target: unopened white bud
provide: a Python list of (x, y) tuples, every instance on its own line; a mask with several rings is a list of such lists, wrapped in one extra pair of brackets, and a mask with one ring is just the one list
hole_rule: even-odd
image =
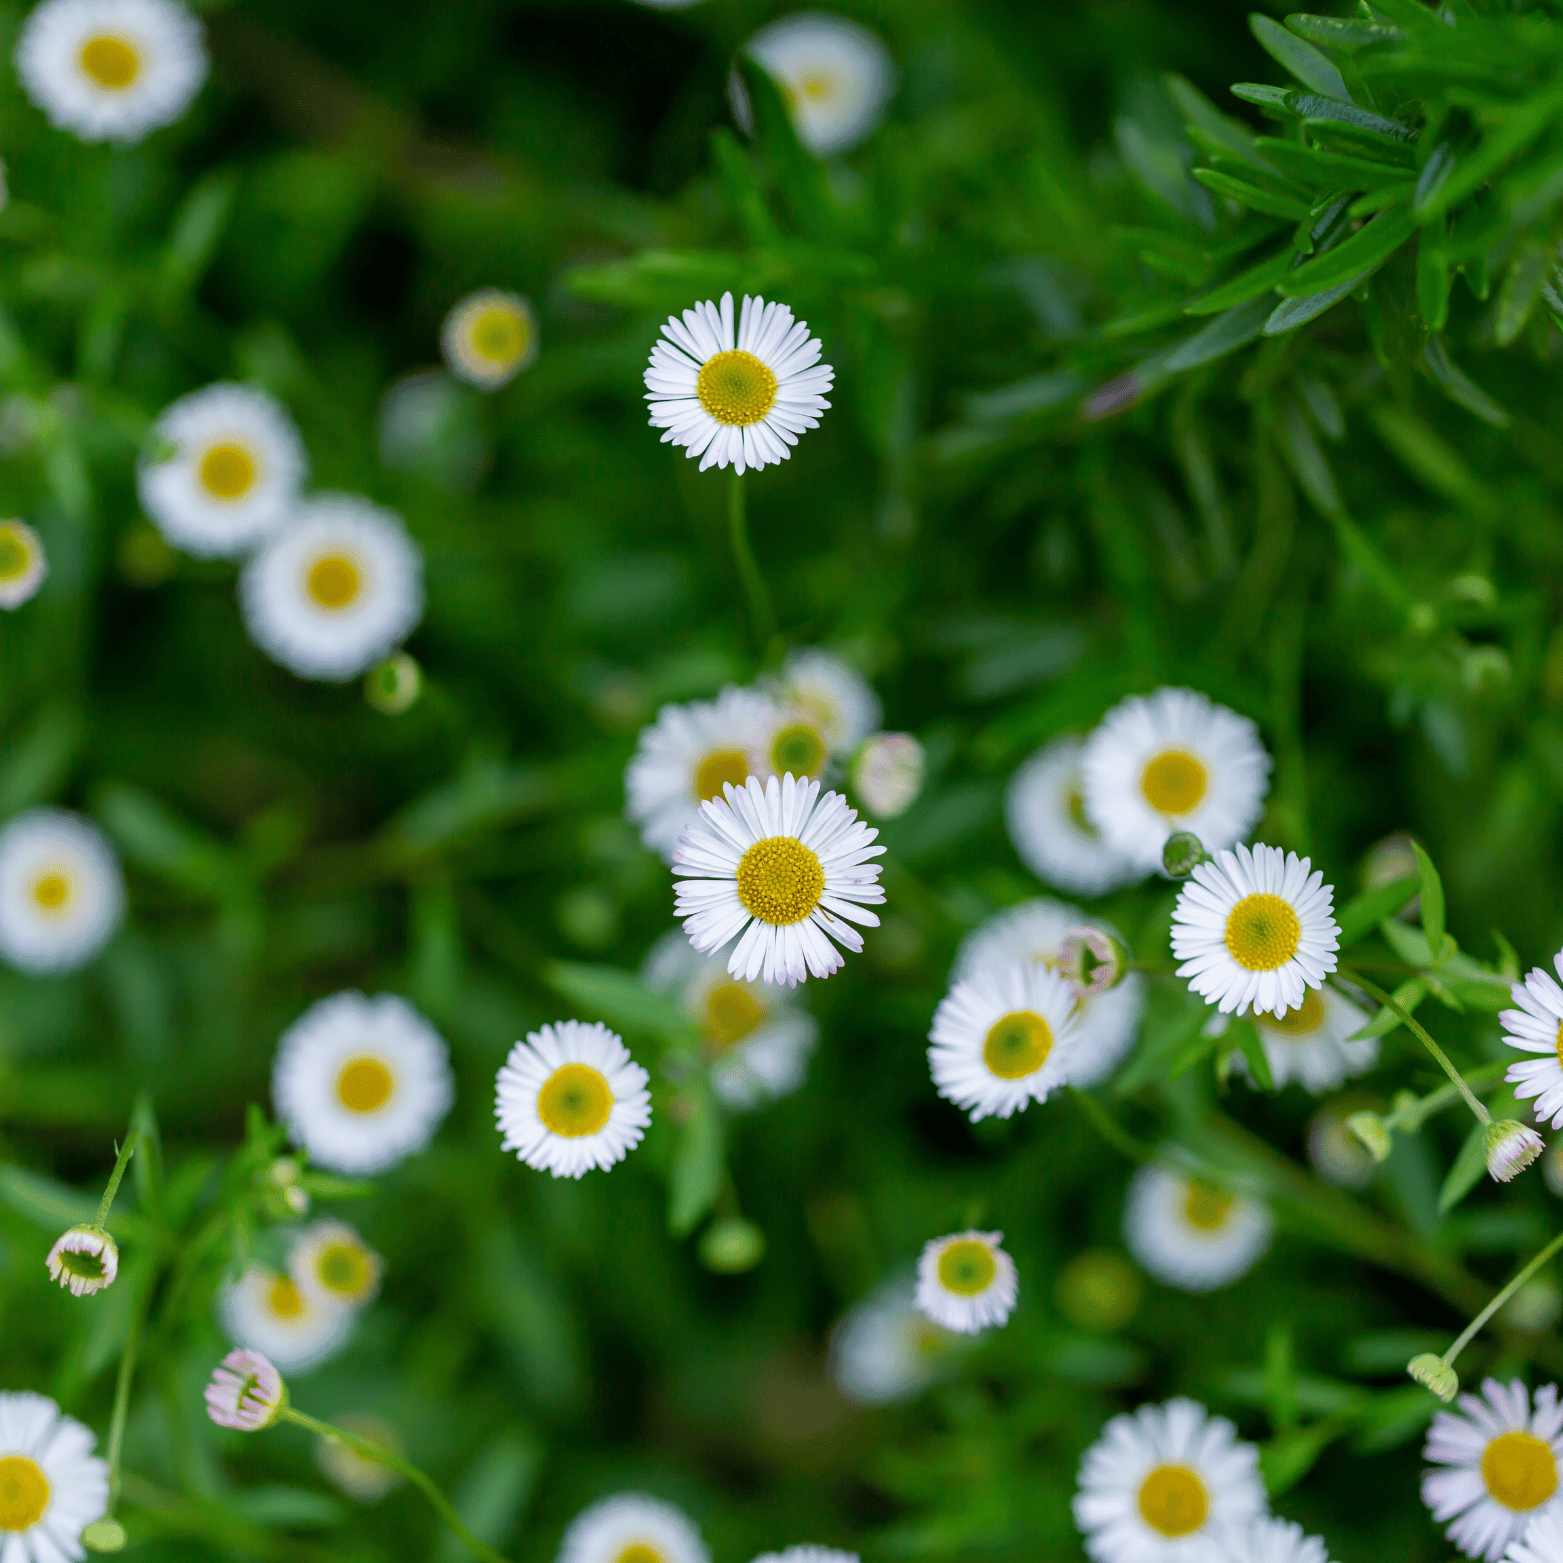
[(1538, 1133), (1515, 1120), (1500, 1120), (1489, 1125), (1486, 1132), (1485, 1145), (1487, 1168), (1492, 1178), (1501, 1182), (1508, 1182), (1537, 1159), (1545, 1149), (1545, 1142)]
[(1068, 930), (1061, 944), (1059, 956), (1060, 970), (1083, 998), (1104, 992), (1118, 985), (1126, 974), (1129, 966), (1128, 951), (1118, 939), (1101, 928), (1085, 925)]
[(46, 1262), (51, 1278), (79, 1298), (105, 1289), (116, 1280), (119, 1262), (117, 1247), (107, 1232), (85, 1225), (71, 1228), (57, 1240), (47, 1255)]

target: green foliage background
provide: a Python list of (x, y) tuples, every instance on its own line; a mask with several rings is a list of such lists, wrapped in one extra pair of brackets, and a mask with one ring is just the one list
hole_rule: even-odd
[[(1450, 1113), (1405, 1137), (1360, 1201), (1312, 1182), (1302, 1153), (1311, 1100), (1217, 1081), (1210, 1056), (1168, 1079), (1203, 1016), (1176, 981), (1156, 979), (1139, 1056), (1104, 1104), (1144, 1139), (1172, 1136), (1271, 1181), (1282, 1231), (1255, 1273), (1206, 1300), (1156, 1288), (1116, 1334), (1059, 1308), (1056, 1277), (1085, 1248), (1115, 1248), (1129, 1163), (1068, 1098), (975, 1129), (933, 1094), (922, 1049), (955, 944), (985, 914), (1035, 893), (999, 822), (1004, 779), (1036, 744), (1160, 683), (1190, 683), (1258, 720), (1277, 764), (1262, 840), (1310, 853), (1347, 900), (1376, 838), (1413, 829), (1443, 869), (1452, 934), (1488, 962), (1500, 927), (1529, 966), (1558, 947), (1563, 690), (1558, 228), (1563, 179), (1557, 6), (1451, 0), (1446, 28), (1409, 0), (1380, 7), (1411, 44), (1322, 32), (1362, 108), (1410, 127), (1405, 139), (1312, 108), (1227, 0), (918, 0), (838, 6), (884, 35), (903, 72), (888, 124), (860, 152), (827, 167), (801, 153), (760, 81), (753, 143), (731, 129), (725, 89), (733, 49), (780, 7), (735, 0), (661, 13), (629, 4), (263, 5), (207, 10), (215, 74), (185, 121), (125, 151), (55, 133), (9, 84), (0, 99), (12, 199), (0, 222), (0, 507), (39, 526), (54, 567), (41, 598), (0, 623), (0, 816), (48, 799), (92, 812), (125, 857), (133, 910), (109, 952), (75, 978), (0, 977), (0, 1385), (43, 1389), (103, 1432), (119, 1346), (151, 1270), (193, 1252), (186, 1291), (160, 1284), (129, 1423), (124, 1519), (143, 1558), (454, 1558), (413, 1492), (349, 1513), (292, 1430), (245, 1442), (206, 1423), (198, 1389), (223, 1346), (206, 1305), (232, 1243), (277, 1241), (240, 1213), (264, 1140), (222, 1180), (283, 1028), (314, 998), (347, 986), (407, 993), (451, 1042), (459, 1101), (435, 1148), (341, 1209), (388, 1259), (388, 1284), (347, 1352), (297, 1386), (306, 1411), (380, 1411), (484, 1534), (519, 1558), (545, 1560), (580, 1506), (627, 1486), (685, 1504), (724, 1563), (802, 1539), (854, 1547), (871, 1560), (1078, 1558), (1068, 1507), (1078, 1456), (1113, 1410), (1186, 1391), (1263, 1443), (1277, 1509), (1327, 1537), (1340, 1563), (1449, 1557), (1417, 1500), (1420, 1433), (1434, 1402), (1402, 1376), (1411, 1351), (1443, 1344), (1558, 1221), (1541, 1175), (1437, 1205), (1467, 1128)], [(784, 298), (823, 336), (838, 385), (823, 427), (747, 485), (756, 549), (790, 644), (830, 643), (874, 676), (892, 725), (925, 739), (931, 778), (915, 810), (885, 830), (889, 917), (840, 977), (806, 987), (825, 1036), (803, 1092), (722, 1129), (659, 1078), (652, 1134), (613, 1174), (557, 1183), (498, 1153), (492, 1075), (529, 1026), (570, 1013), (613, 1021), (647, 1063), (665, 1040), (656, 1011), (615, 980), (672, 921), (669, 877), (622, 819), (622, 767), (655, 708), (760, 672), (725, 538), (726, 478), (698, 472), (646, 427), (639, 379), (660, 317), (728, 287)], [(169, 555), (136, 511), (133, 464), (155, 413), (175, 396), (220, 377), (257, 380), (293, 409), (321, 488), (358, 490), (401, 512), (426, 553), (430, 609), (412, 643), (429, 685), (411, 713), (377, 715), (357, 688), (298, 682), (246, 642), (228, 567)], [(1021, 1270), (1021, 1308), (945, 1385), (894, 1411), (853, 1410), (830, 1389), (822, 1354), (831, 1321), (934, 1236), (970, 1221), (1003, 1229)], [(496, 397), (460, 393), (426, 458), (395, 471), (377, 453), (377, 407), (398, 375), (432, 364), (444, 311), (483, 284), (530, 293), (543, 324), (539, 363)], [(1259, 337), (1283, 281), (1180, 358), (1212, 291), (1314, 229), (1321, 262), (1367, 212), (1339, 205), (1378, 191), (1403, 240), (1338, 306), (1291, 333)], [(162, 1152), (138, 1158), (117, 1218), (127, 1269), (114, 1291), (82, 1304), (49, 1287), (41, 1259), (56, 1230), (93, 1201), (138, 1093), (155, 1109)], [(769, 1244), (752, 1273), (714, 1276), (668, 1222), (669, 1186), (700, 1208), (721, 1183)], [(1172, 890), (1156, 881), (1104, 905), (1146, 963), (1165, 961)], [(1421, 1016), (1467, 1066), (1501, 1056), (1490, 1010), (1425, 1004)], [(1555, 1375), (1555, 1337), (1495, 1329), (1460, 1366)], [(1361, 1100), (1436, 1083), (1425, 1056), (1398, 1030)], [(1304, 149), (1270, 167), (1252, 133)], [(1244, 105), (1231, 81), (1293, 88)], [(6, 0), (0, 42), (6, 58), (24, 10)]]

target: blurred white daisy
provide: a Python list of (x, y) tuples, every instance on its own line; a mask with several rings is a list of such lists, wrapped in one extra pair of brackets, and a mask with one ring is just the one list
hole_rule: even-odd
[(731, 465), (737, 474), (787, 459), (800, 433), (817, 426), (833, 381), (833, 368), (819, 362), (823, 346), (785, 305), (745, 295), (735, 337), (733, 297), (725, 292), (719, 305), (707, 300), (684, 312), (682, 321), (671, 316), (661, 330), (666, 340), (655, 342), (645, 377), (651, 426), (665, 430), (662, 442), (684, 446), (689, 457), (700, 457), (700, 470)]
[(1159, 1164), (1141, 1166), (1131, 1183), (1125, 1206), (1123, 1230), (1128, 1251), (1148, 1274), (1164, 1283), (1192, 1292), (1211, 1291), (1232, 1283), (1250, 1270), (1270, 1245), (1274, 1222), (1268, 1210), (1253, 1199)]
[(1307, 988), (1319, 988), (1327, 975), (1336, 969), (1339, 929), (1333, 917), (1333, 890), (1307, 860), (1263, 844), (1218, 852), (1214, 861), (1200, 864), (1181, 891), (1173, 915), (1171, 943), (1179, 977), (1223, 1014), (1263, 1010), (1281, 1018), (1302, 1005)]
[(34, 529), (18, 519), (0, 521), (0, 609), (12, 610), (21, 606), (35, 596), (48, 574), (47, 558), (40, 538)]
[[(957, 951), (952, 982), (1019, 961), (1034, 962), (1054, 971), (1061, 971), (1064, 942), (1069, 934), (1082, 926), (1096, 928), (1116, 938), (1115, 929), (1071, 905), (1038, 897), (997, 913), (968, 935)], [(1139, 973), (1130, 972), (1113, 988), (1077, 997), (1075, 1041), (1069, 1062), (1068, 1083), (1089, 1087), (1107, 1078), (1131, 1049), (1136, 1038), (1144, 1003), (1145, 981)]]
[(1200, 1404), (1181, 1397), (1113, 1417), (1082, 1459), (1073, 1511), (1087, 1554), (1098, 1563), (1207, 1563), (1214, 1543), (1265, 1514), (1268, 1504), (1259, 1472), (1257, 1448), (1238, 1439), (1231, 1421), (1210, 1415)]
[[(1516, 1099), (1535, 1098), (1532, 1110), (1538, 1120), (1552, 1119), (1552, 1128), (1563, 1128), (1563, 988), (1542, 968), (1533, 968), (1522, 983), (1512, 985), (1511, 995), (1518, 1008), (1504, 1011), (1498, 1016), (1503, 1029), (1502, 1040), (1510, 1046), (1540, 1057), (1515, 1063), (1506, 1071), (1505, 1080), (1515, 1085)], [(1563, 951), (1554, 957), (1554, 968), (1563, 978)]]
[(863, 946), (853, 922), (878, 927), (879, 918), (865, 906), (884, 901), (879, 865), (868, 861), (885, 850), (873, 844), (879, 832), (863, 824), (838, 793), (821, 794), (818, 781), (800, 784), (790, 775), (724, 789), (725, 799), (706, 802), (674, 854), (676, 916), (682, 918), (692, 946), (704, 954), (721, 948), (741, 934), (726, 966), (731, 975), (794, 986), (808, 977), (827, 978), (845, 962), (832, 940), (855, 953)]
[(814, 715), (797, 706), (782, 706), (775, 709), (769, 721), (762, 727), (750, 756), (748, 775), (762, 779), (790, 774), (800, 782), (819, 779), (832, 754), (822, 725)]
[(226, 1284), (218, 1298), (218, 1312), (223, 1329), (236, 1346), (260, 1353), (284, 1373), (307, 1371), (340, 1349), (350, 1334), (354, 1316), (353, 1310), (314, 1302), (302, 1292), (291, 1277), (254, 1262), (237, 1280)]
[(48, 806), (25, 812), (0, 829), (0, 958), (25, 972), (44, 973), (72, 970), (83, 965), (104, 947), (121, 920), (124, 908), (124, 887), (117, 859), (99, 828), (81, 816)]
[(442, 327), (441, 348), (448, 366), (457, 377), (483, 389), (499, 389), (534, 362), (538, 353), (538, 331), (530, 303), (525, 297), (495, 289), (485, 289), (464, 298), (451, 310)]
[(317, 1306), (361, 1308), (373, 1299), (379, 1286), (384, 1263), (351, 1226), (333, 1219), (322, 1219), (305, 1228), (293, 1242), (288, 1255), (288, 1271), (301, 1293)]
[(922, 788), (925, 770), (925, 754), (923, 746), (917, 738), (908, 733), (876, 733), (864, 740), (853, 757), (850, 773), (853, 789), (871, 814), (882, 819), (899, 817), (915, 802)]
[(169, 543), (201, 557), (231, 557), (245, 552), (282, 527), (295, 506), (309, 465), (302, 441), (286, 409), (265, 391), (243, 385), (218, 383), (178, 399), (160, 414), (137, 472), (140, 505)]
[(700, 1027), (713, 1090), (733, 1110), (747, 1110), (797, 1090), (805, 1079), (808, 1061), (818, 1042), (818, 1024), (813, 1015), (792, 1002), (790, 992), (730, 976), (720, 955), (706, 956), (693, 949), (684, 935), (675, 930), (662, 937), (648, 955), (642, 974), (650, 988), (676, 993), (679, 1005)]
[(275, 1422), (287, 1406), (287, 1392), (278, 1369), (262, 1354), (251, 1350), (239, 1349), (229, 1353), (214, 1371), (204, 1393), (209, 1417), (217, 1425), (244, 1432), (261, 1431)]
[(1563, 1563), (1563, 1516), (1545, 1512), (1529, 1522), (1521, 1540), (1512, 1544), (1504, 1555), (1504, 1563)]
[(639, 1143), (651, 1118), (648, 1073), (634, 1061), (619, 1036), (601, 1024), (566, 1020), (542, 1026), (514, 1045), (496, 1081), (496, 1119), (503, 1136), (502, 1149), (513, 1150), (530, 1167), (561, 1177), (579, 1178), (592, 1169), (608, 1170)]
[(781, 1551), (761, 1554), (754, 1559), (752, 1563), (860, 1563), (859, 1554), (812, 1544), (800, 1544), (787, 1547)]
[(1255, 1520), (1245, 1528), (1226, 1533), (1219, 1542), (1215, 1557), (1216, 1563), (1331, 1563), (1326, 1543), (1320, 1538), (1307, 1536), (1300, 1525), (1277, 1518), (1269, 1517)]
[(700, 803), (722, 797), (723, 784), (742, 786), (752, 773), (755, 753), (776, 719), (775, 703), (755, 690), (729, 687), (714, 700), (663, 705), (653, 723), (643, 728), (625, 776), (626, 815), (639, 826), (646, 846), (671, 862), (681, 836), (697, 819)]
[(23, 89), (56, 128), (70, 131), (82, 140), (133, 142), (181, 117), (200, 88), (209, 67), (202, 24), (176, 0), (43, 0), (24, 21), (15, 50), (15, 65)]
[(273, 1069), (272, 1092), (276, 1110), (292, 1138), (319, 1165), (350, 1175), (365, 1176), (384, 1172), (427, 1146), (453, 1102), (454, 1086), (445, 1042), (405, 999), (386, 994), (371, 999), (353, 990), (318, 1001), (282, 1035)]
[(1363, 1189), (1372, 1182), (1377, 1163), (1348, 1127), (1340, 1111), (1328, 1106), (1319, 1110), (1310, 1122), (1307, 1134), (1307, 1149), (1309, 1160), (1315, 1171), (1325, 1180), (1349, 1189)]
[(556, 1563), (711, 1563), (708, 1551), (695, 1524), (679, 1508), (641, 1493), (619, 1493), (586, 1509), (572, 1521), (561, 1541)]
[(51, 1279), (78, 1297), (94, 1294), (113, 1284), (117, 1277), (119, 1261), (117, 1245), (106, 1232), (90, 1226), (78, 1225), (63, 1233), (49, 1250), (46, 1263)]
[(1347, 1040), (1367, 1023), (1370, 1016), (1329, 985), (1306, 989), (1300, 1006), (1280, 1017), (1258, 1009), (1252, 1014), (1277, 1089), (1294, 1080), (1315, 1096), (1338, 1088), (1348, 1079), (1373, 1069), (1379, 1057), (1378, 1039)]
[(0, 1554), (6, 1563), (50, 1563), (84, 1557), (79, 1541), (82, 1529), (102, 1518), (109, 1505), (108, 1465), (94, 1454), (95, 1438), (87, 1426), (64, 1414), (52, 1400), (32, 1392), (0, 1392)]
[(888, 49), (875, 33), (843, 17), (822, 13), (802, 13), (782, 18), (761, 29), (748, 42), (744, 50), (761, 65), (781, 89), (800, 142), (820, 156), (848, 151), (866, 139), (879, 125), (896, 87), (896, 72)]
[(1167, 836), (1180, 830), (1195, 834), (1210, 854), (1234, 844), (1249, 833), (1261, 816), (1271, 763), (1253, 723), (1191, 689), (1163, 688), (1147, 697), (1130, 697), (1108, 712), (1087, 740), (1080, 760), (1085, 812), (1108, 846), (1147, 873), (1159, 869)]
[(868, 680), (853, 666), (834, 654), (818, 648), (795, 651), (787, 657), (780, 674), (780, 693), (785, 702), (806, 712), (813, 719), (832, 755), (847, 754), (879, 727), (883, 715), (881, 702)]
[[(356, 1502), (367, 1505), (377, 1502), (402, 1482), (400, 1474), (381, 1462), (364, 1456), (339, 1438), (321, 1435), (315, 1446), (316, 1463), (326, 1478)], [(371, 1413), (349, 1411), (333, 1418), (334, 1425), (392, 1454), (403, 1454), (402, 1440), (394, 1427), (384, 1419)]]
[(398, 516), (357, 495), (326, 494), (302, 502), (291, 521), (250, 559), (240, 576), (240, 601), (249, 635), (266, 654), (301, 677), (340, 682), (359, 675), (385, 657), (419, 624), (424, 606), (421, 553)]
[(1085, 742), (1072, 735), (1061, 735), (1038, 750), (1014, 772), (1006, 791), (1005, 816), (1009, 837), (1023, 863), (1042, 881), (1082, 895), (1099, 896), (1144, 877), (1146, 871), (1107, 845), (1084, 811), (1080, 758)]
[(1499, 1563), (1510, 1544), (1520, 1538), (1533, 1518), (1563, 1516), (1559, 1490), (1559, 1462), (1563, 1455), (1563, 1408), (1558, 1405), (1557, 1387), (1548, 1383), (1532, 1395), (1518, 1378), (1506, 1386), (1491, 1377), (1482, 1382), (1481, 1395), (1461, 1394), (1458, 1411), (1439, 1411), (1432, 1421), (1423, 1456), (1439, 1468), (1424, 1472), (1421, 1497), (1438, 1523), (1452, 1520), (1447, 1536), (1465, 1555)]
[(929, 1241), (919, 1259), (915, 1304), (935, 1324), (960, 1334), (973, 1334), (991, 1326), (1002, 1326), (1013, 1311), (1019, 1291), (1014, 1262), (1001, 1246), (1003, 1233), (970, 1230)]
[(941, 1376), (962, 1341), (960, 1336), (933, 1322), (915, 1303), (911, 1280), (901, 1279), (884, 1286), (853, 1306), (835, 1327), (831, 1337), (829, 1357), (832, 1377), (839, 1392), (847, 1399), (865, 1405), (886, 1405), (914, 1398)]

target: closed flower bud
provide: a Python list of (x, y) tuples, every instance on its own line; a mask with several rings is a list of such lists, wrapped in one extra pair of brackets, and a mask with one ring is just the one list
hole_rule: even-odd
[(859, 748), (852, 764), (852, 781), (854, 789), (870, 813), (878, 818), (893, 818), (905, 812), (916, 799), (921, 789), (924, 773), (924, 750), (917, 738), (905, 733), (878, 733), (867, 738)]
[(128, 1538), (124, 1527), (115, 1519), (103, 1519), (88, 1525), (81, 1532), (80, 1540), (87, 1549), (96, 1552), (116, 1552), (124, 1549)]
[(1346, 1121), (1346, 1126), (1378, 1163), (1388, 1159), (1392, 1149), (1392, 1139), (1383, 1121), (1375, 1112), (1362, 1111), (1350, 1115)]
[(1163, 867), (1168, 876), (1174, 879), (1187, 879), (1200, 864), (1210, 860), (1199, 838), (1190, 832), (1174, 832), (1165, 842), (1162, 854)]
[(118, 1270), (118, 1254), (116, 1245), (106, 1232), (84, 1225), (71, 1228), (59, 1238), (49, 1252), (46, 1262), (52, 1279), (79, 1298), (102, 1290), (114, 1283)]
[(1501, 1120), (1488, 1125), (1485, 1138), (1485, 1149), (1488, 1171), (1492, 1178), (1501, 1182), (1510, 1181), (1539, 1157), (1545, 1148), (1545, 1142), (1538, 1133), (1515, 1120)]
[(1431, 1353), (1423, 1353), (1412, 1359), (1407, 1369), (1410, 1376), (1429, 1390), (1445, 1403), (1451, 1402), (1458, 1392), (1459, 1382), (1456, 1372), (1443, 1358)]
[(237, 1350), (228, 1354), (214, 1371), (205, 1393), (209, 1417), (217, 1425), (247, 1432), (261, 1431), (275, 1423), (287, 1408), (288, 1398), (285, 1385), (278, 1371), (267, 1358), (251, 1350)]
[(1103, 929), (1092, 926), (1082, 926), (1070, 930), (1065, 936), (1060, 947), (1059, 960), (1062, 973), (1084, 998), (1104, 992), (1118, 985), (1127, 973), (1129, 965), (1128, 951), (1121, 942)]

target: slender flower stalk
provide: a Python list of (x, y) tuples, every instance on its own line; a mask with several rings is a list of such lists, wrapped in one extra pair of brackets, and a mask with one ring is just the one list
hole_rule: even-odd
[(731, 545), (737, 569), (748, 601), (750, 617), (757, 648), (762, 654), (776, 633), (777, 622), (770, 598), (752, 549), (747, 523), (744, 474), (740, 471), (732, 474), (729, 493), (729, 528)]

